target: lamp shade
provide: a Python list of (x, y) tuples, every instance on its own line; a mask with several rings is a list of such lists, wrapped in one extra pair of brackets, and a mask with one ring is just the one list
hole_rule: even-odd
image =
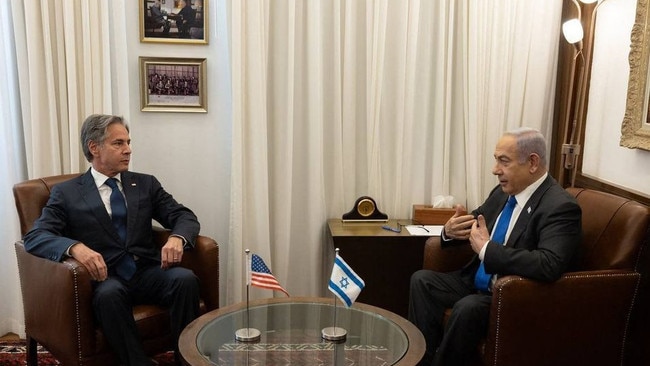
[(568, 43), (573, 44), (580, 42), (583, 38), (583, 29), (581, 23), (579, 19), (575, 18), (567, 21), (562, 25), (562, 31), (565, 38)]

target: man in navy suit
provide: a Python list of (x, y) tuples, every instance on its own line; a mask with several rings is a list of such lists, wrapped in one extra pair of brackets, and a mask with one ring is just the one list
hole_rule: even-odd
[(164, 17), (167, 15), (166, 11), (162, 10), (160, 0), (155, 0), (154, 4), (150, 8), (151, 14), (151, 18), (156, 26), (157, 27), (163, 27), (163, 35), (168, 36), (171, 26), (171, 22)]
[[(459, 271), (448, 273), (421, 270), (413, 274), (410, 285), (409, 318), (425, 335), (427, 350), (421, 365), (459, 366), (468, 364), (475, 353), (479, 342), (487, 333), (491, 300), (491, 286), (499, 275), (517, 275), (540, 281), (552, 282), (558, 279), (574, 262), (581, 239), (581, 210), (574, 198), (563, 189), (547, 172), (546, 142), (542, 134), (533, 129), (521, 128), (504, 134), (497, 144), (494, 154), (495, 164), (492, 173), (498, 177), (499, 185), (494, 188), (484, 203), (469, 215), (461, 205), (457, 206), (455, 215), (444, 225), (441, 241), (442, 247), (469, 244), (476, 254), (470, 262)], [(452, 313), (443, 330), (444, 310), (452, 307)], [(501, 215), (509, 218), (496, 224)], [(505, 209), (507, 201), (511, 202), (509, 211)]]
[[(120, 117), (108, 115), (91, 115), (84, 122), (81, 129), (81, 141), (85, 156), (92, 166), (84, 175), (54, 186), (41, 216), (23, 239), (28, 252), (56, 261), (71, 257), (79, 261), (89, 272), (93, 280), (93, 307), (96, 318), (108, 342), (124, 365), (149, 365), (153, 363), (143, 350), (132, 313), (132, 306), (145, 303), (162, 305), (170, 310), (172, 335), (177, 339), (184, 327), (199, 315), (199, 288), (198, 279), (191, 270), (177, 266), (181, 261), (184, 250), (192, 248), (201, 227), (194, 213), (176, 201), (153, 176), (128, 171), (131, 154), (128, 124)], [(161, 249), (154, 243), (152, 233), (152, 219), (171, 230), (171, 236)]]

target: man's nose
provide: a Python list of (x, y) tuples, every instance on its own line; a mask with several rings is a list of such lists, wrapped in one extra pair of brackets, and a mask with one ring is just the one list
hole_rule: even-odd
[(493, 175), (499, 175), (501, 174), (501, 170), (498, 165), (499, 164), (495, 164), (493, 167), (492, 172)]

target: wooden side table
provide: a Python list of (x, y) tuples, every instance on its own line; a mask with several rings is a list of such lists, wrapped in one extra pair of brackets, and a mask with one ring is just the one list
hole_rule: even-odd
[(411, 236), (405, 227), (398, 233), (383, 229), (381, 225), (388, 225), (394, 228), (398, 227), (398, 223), (406, 226), (412, 223), (407, 219), (392, 219), (385, 223), (379, 222), (344, 222), (340, 219), (328, 219), (330, 242), (334, 248), (339, 248), (341, 256), (365, 282), (365, 286), (356, 301), (386, 309), (407, 318), (408, 308), (409, 284), (412, 273), (422, 268), (424, 245), (429, 236)]

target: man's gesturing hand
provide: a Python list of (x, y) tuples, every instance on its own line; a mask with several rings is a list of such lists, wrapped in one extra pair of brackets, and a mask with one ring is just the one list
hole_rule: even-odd
[(460, 205), (456, 205), (454, 215), (445, 223), (444, 227), (445, 235), (450, 238), (460, 240), (464, 240), (469, 239), (470, 232), (473, 224), (475, 220), (473, 216), (468, 214), (466, 208), (462, 205), (458, 204)]
[(485, 245), (489, 242), (490, 238), (490, 234), (487, 229), (486, 221), (483, 215), (479, 215), (477, 219), (473, 225), (472, 225), (470, 237), (469, 239), (474, 252), (479, 253), (483, 247)]

